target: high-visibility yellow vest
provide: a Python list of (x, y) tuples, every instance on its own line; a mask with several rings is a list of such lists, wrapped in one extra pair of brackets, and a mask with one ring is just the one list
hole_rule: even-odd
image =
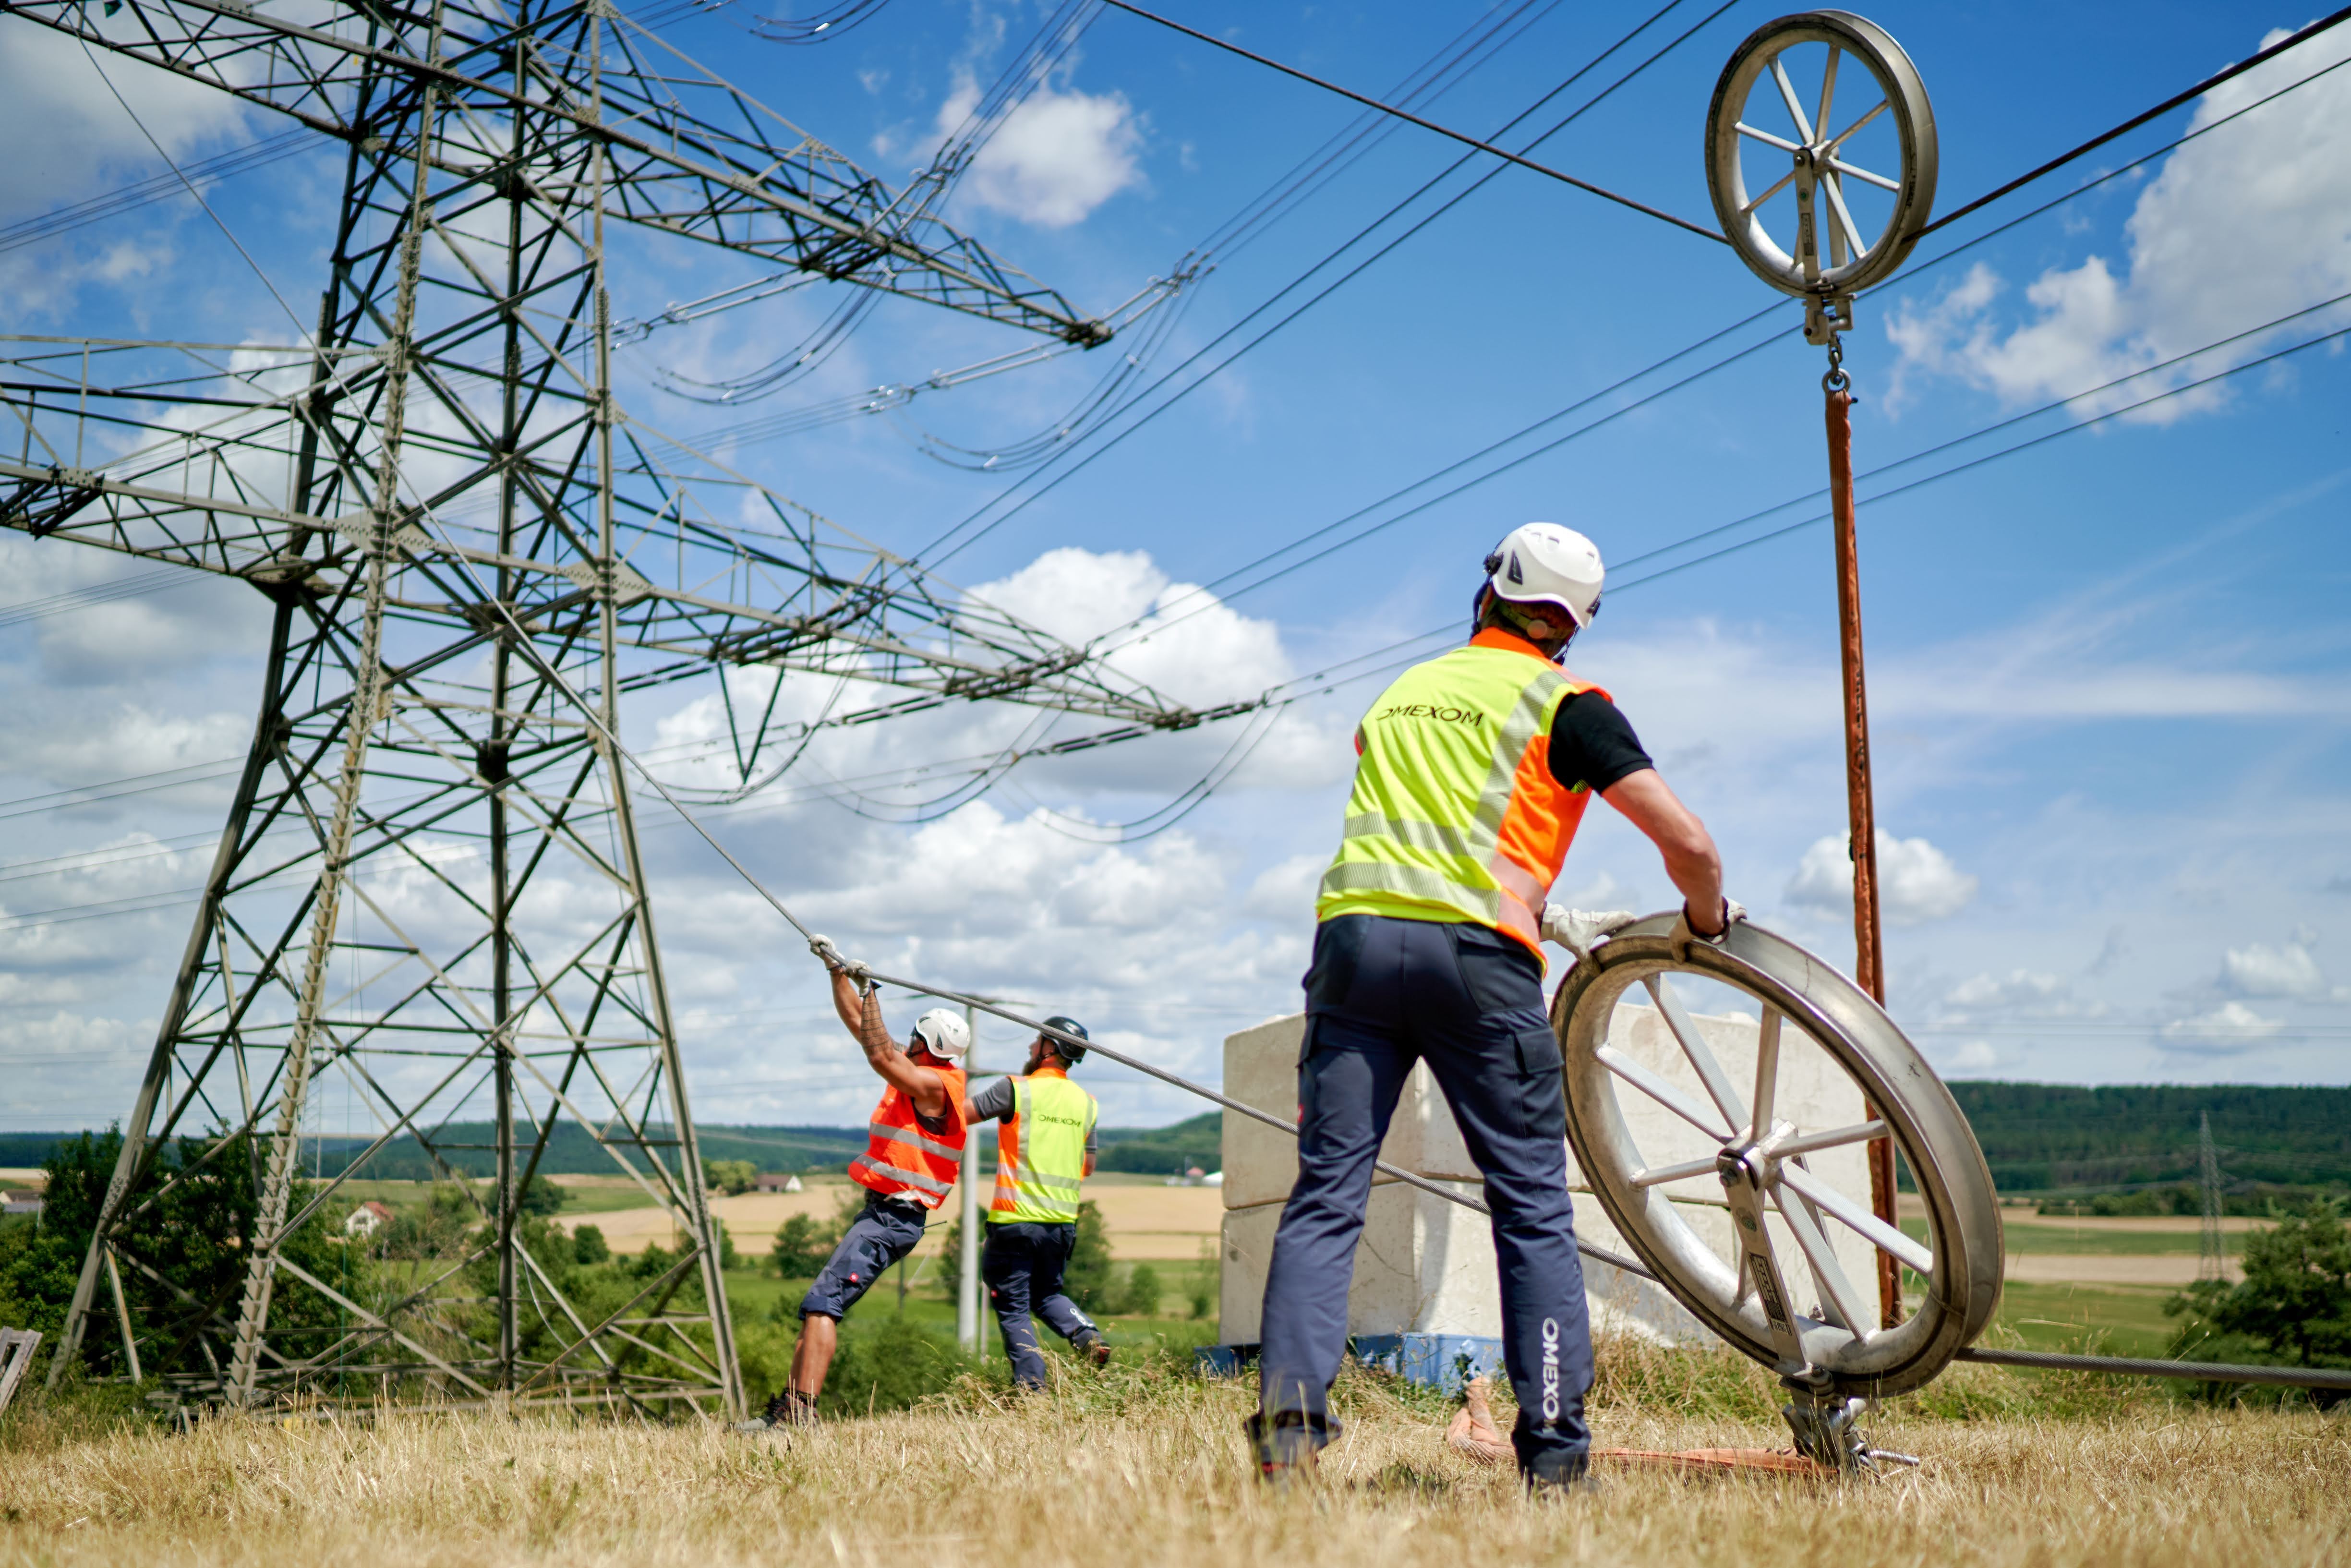
[(1372, 706), (1356, 733), (1361, 758), (1347, 808), (1342, 846), (1320, 884), (1318, 921), (1352, 914), (1479, 924), (1518, 938), (1541, 956), (1541, 913), (1591, 797), (1587, 788), (1563, 786), (1551, 776), (1548, 736), (1559, 707), (1571, 695), (1600, 689), (1552, 666), (1531, 644), (1505, 631), (1489, 628), (1462, 648), (1405, 671)]
[(1001, 1121), (995, 1190), (988, 1217), (989, 1223), (1072, 1223), (1078, 1218), (1084, 1169), (1086, 1141), (1099, 1115), (1096, 1100), (1055, 1068), (1013, 1078), (1014, 1113)]

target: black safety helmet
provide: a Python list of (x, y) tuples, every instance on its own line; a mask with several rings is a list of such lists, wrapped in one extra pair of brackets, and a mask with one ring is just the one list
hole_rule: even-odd
[[(1073, 1067), (1081, 1063), (1087, 1053), (1084, 1047), (1072, 1044), (1051, 1034), (1040, 1036), (1047, 1046), (1067, 1064)], [(1047, 1029), (1062, 1032), (1081, 1040), (1090, 1040), (1090, 1035), (1083, 1025), (1066, 1016), (1056, 1015), (1044, 1020)]]

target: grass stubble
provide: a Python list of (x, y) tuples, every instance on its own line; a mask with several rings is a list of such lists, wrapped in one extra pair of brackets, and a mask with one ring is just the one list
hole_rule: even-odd
[[(174, 1563), (713, 1565), (903, 1568), (908, 1562), (1083, 1568), (1274, 1562), (1449, 1568), (1488, 1563), (1764, 1564), (1834, 1560), (1843, 1568), (1876, 1564), (2338, 1564), (2351, 1560), (2351, 1421), (2338, 1415), (2188, 1406), (2142, 1384), (2022, 1379), (1966, 1366), (1872, 1418), (1880, 1445), (1924, 1456), (1922, 1470), (1855, 1482), (1614, 1471), (1599, 1496), (1544, 1503), (1443, 1447), (1444, 1401), (1353, 1371), (1338, 1391), (1348, 1430), (1312, 1487), (1270, 1496), (1249, 1474), (1239, 1433), (1249, 1385), (1195, 1378), (1171, 1355), (1089, 1375), (1067, 1370), (1050, 1392), (1016, 1402), (973, 1381), (922, 1407), (778, 1437), (741, 1438), (709, 1422), (667, 1426), (465, 1413), (205, 1421), (188, 1433), (20, 1409), (0, 1437), (0, 1565)], [(1620, 1343), (1603, 1346), (1593, 1421), (1602, 1445), (1640, 1448), (1784, 1445), (1769, 1380), (1729, 1353), (1664, 1352)]]

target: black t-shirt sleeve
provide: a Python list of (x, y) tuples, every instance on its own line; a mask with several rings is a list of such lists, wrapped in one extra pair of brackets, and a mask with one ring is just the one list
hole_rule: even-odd
[(1555, 716), (1549, 741), (1549, 764), (1555, 779), (1571, 788), (1582, 783), (1595, 792), (1605, 791), (1629, 775), (1654, 766), (1628, 721), (1611, 700), (1598, 693), (1588, 691), (1573, 695), (1562, 704)]

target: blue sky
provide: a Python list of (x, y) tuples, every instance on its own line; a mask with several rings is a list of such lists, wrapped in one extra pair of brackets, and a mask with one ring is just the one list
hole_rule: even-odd
[[(2146, 375), (1863, 485), (1862, 543), (1895, 1013), (1951, 1075), (2078, 1081), (2351, 1081), (2351, 789), (2346, 779), (2351, 378), (2337, 339), (2133, 411), (2132, 403), (2345, 328), (2351, 287), (2351, 68), (2323, 77), (2001, 234), (1990, 230), (2350, 55), (2344, 27), (1926, 240), (1853, 334), (1856, 466), (1869, 471), (2143, 370)], [(713, 408), (668, 389), (743, 376), (797, 345), (839, 298), (802, 294), (647, 335), (620, 359), (632, 418), (711, 444), (776, 488), (1072, 639), (1142, 622), (1123, 665), (1188, 702), (1243, 697), (1461, 618), (1485, 549), (1531, 517), (1582, 528), (1619, 564), (1786, 502), (1719, 538), (1622, 568), (1576, 668), (1612, 689), (1670, 779), (1721, 837), (1732, 891), (1761, 919), (1845, 960), (1831, 547), (1821, 510), (1820, 351), (1802, 344), (1793, 304), (1606, 392), (1775, 302), (1727, 249), (1524, 171), (1507, 168), (1216, 374), (1228, 353), (1492, 170), (1424, 131), (1393, 125), (1186, 287), (1114, 344), (790, 436), (744, 441), (726, 427), (1011, 351), (1014, 331), (886, 299), (831, 356), (765, 401)], [(1213, 1078), (1222, 1034), (1291, 1007), (1350, 763), (1345, 738), (1376, 679), (1291, 706), (1207, 802), (1154, 837), (1109, 842), (1216, 767), (1235, 734), (1204, 731), (1021, 768), (985, 798), (924, 823), (889, 797), (856, 814), (814, 787), (721, 815), (713, 827), (853, 952), (1087, 1019), (1109, 1039)], [(196, 583), (0, 626), (0, 797), (16, 831), (0, 876), (0, 1127), (80, 1125), (119, 1113), (153, 1029), (225, 785), (212, 779), (55, 810), (37, 796), (235, 755), (249, 727), (263, 617), (242, 590)], [(948, 201), (952, 219), (1088, 310), (1107, 310), (1167, 273), (1358, 115), (1353, 105), (1115, 11), (1103, 14), (981, 152)], [(72, 43), (13, 18), (1, 23), (0, 332), (281, 341), (290, 328), (249, 267), (184, 195), (29, 241), (19, 225), (165, 171)], [(2259, 5), (1879, 5), (1867, 13), (1903, 41), (1934, 95), (1945, 212), (2311, 19)], [(871, 1092), (792, 942), (687, 834), (653, 823), (657, 896), (702, 1113), (722, 1120), (853, 1121)], [(661, 34), (889, 182), (904, 182), (1052, 7), (984, 0), (893, 0), (831, 43), (787, 47), (745, 30), (756, 6), (698, 13)], [(1183, 21), (1366, 92), (1389, 94), (1458, 38), (1503, 44), (1414, 107), (1475, 135), (1491, 134), (1655, 13), (1655, 6), (1167, 4)], [(1531, 156), (1704, 224), (1703, 117), (1722, 62), (1771, 7), (1677, 5), (1530, 120), (1510, 145), (1635, 72)], [(289, 300), (316, 299), (341, 166), (309, 152), (212, 186), (212, 204)], [(1197, 388), (1113, 445), (1097, 430), (1033, 477), (939, 462), (1050, 434), (1123, 353), (1149, 348), (1135, 383)], [(118, 61), (112, 79), (183, 162), (257, 144), (285, 125)], [(633, 237), (616, 246), (616, 313), (641, 318), (758, 276), (730, 256)], [(1023, 717), (975, 711), (811, 750), (816, 781), (1003, 744)], [(1653, 852), (1602, 809), (1569, 862), (1562, 894), (1639, 909), (1668, 902)], [(1333, 539), (1518, 456), (1507, 472), (1246, 591), (1186, 592), (1401, 491)], [(122, 580), (146, 569), (7, 537), (12, 603)], [(683, 689), (627, 715), (638, 745), (681, 747), (716, 732), (710, 692)], [(1107, 1069), (1094, 1079), (1114, 1121), (1172, 1120), (1189, 1104)], [(1432, 190), (1219, 347), (1217, 339), (1428, 181)], [(992, 517), (1066, 471), (1068, 477), (955, 553), (930, 546), (986, 504)], [(1584, 399), (1582, 410), (1424, 490), (1407, 486)], [(1877, 502), (1880, 491), (2043, 434), (2033, 447)]]

